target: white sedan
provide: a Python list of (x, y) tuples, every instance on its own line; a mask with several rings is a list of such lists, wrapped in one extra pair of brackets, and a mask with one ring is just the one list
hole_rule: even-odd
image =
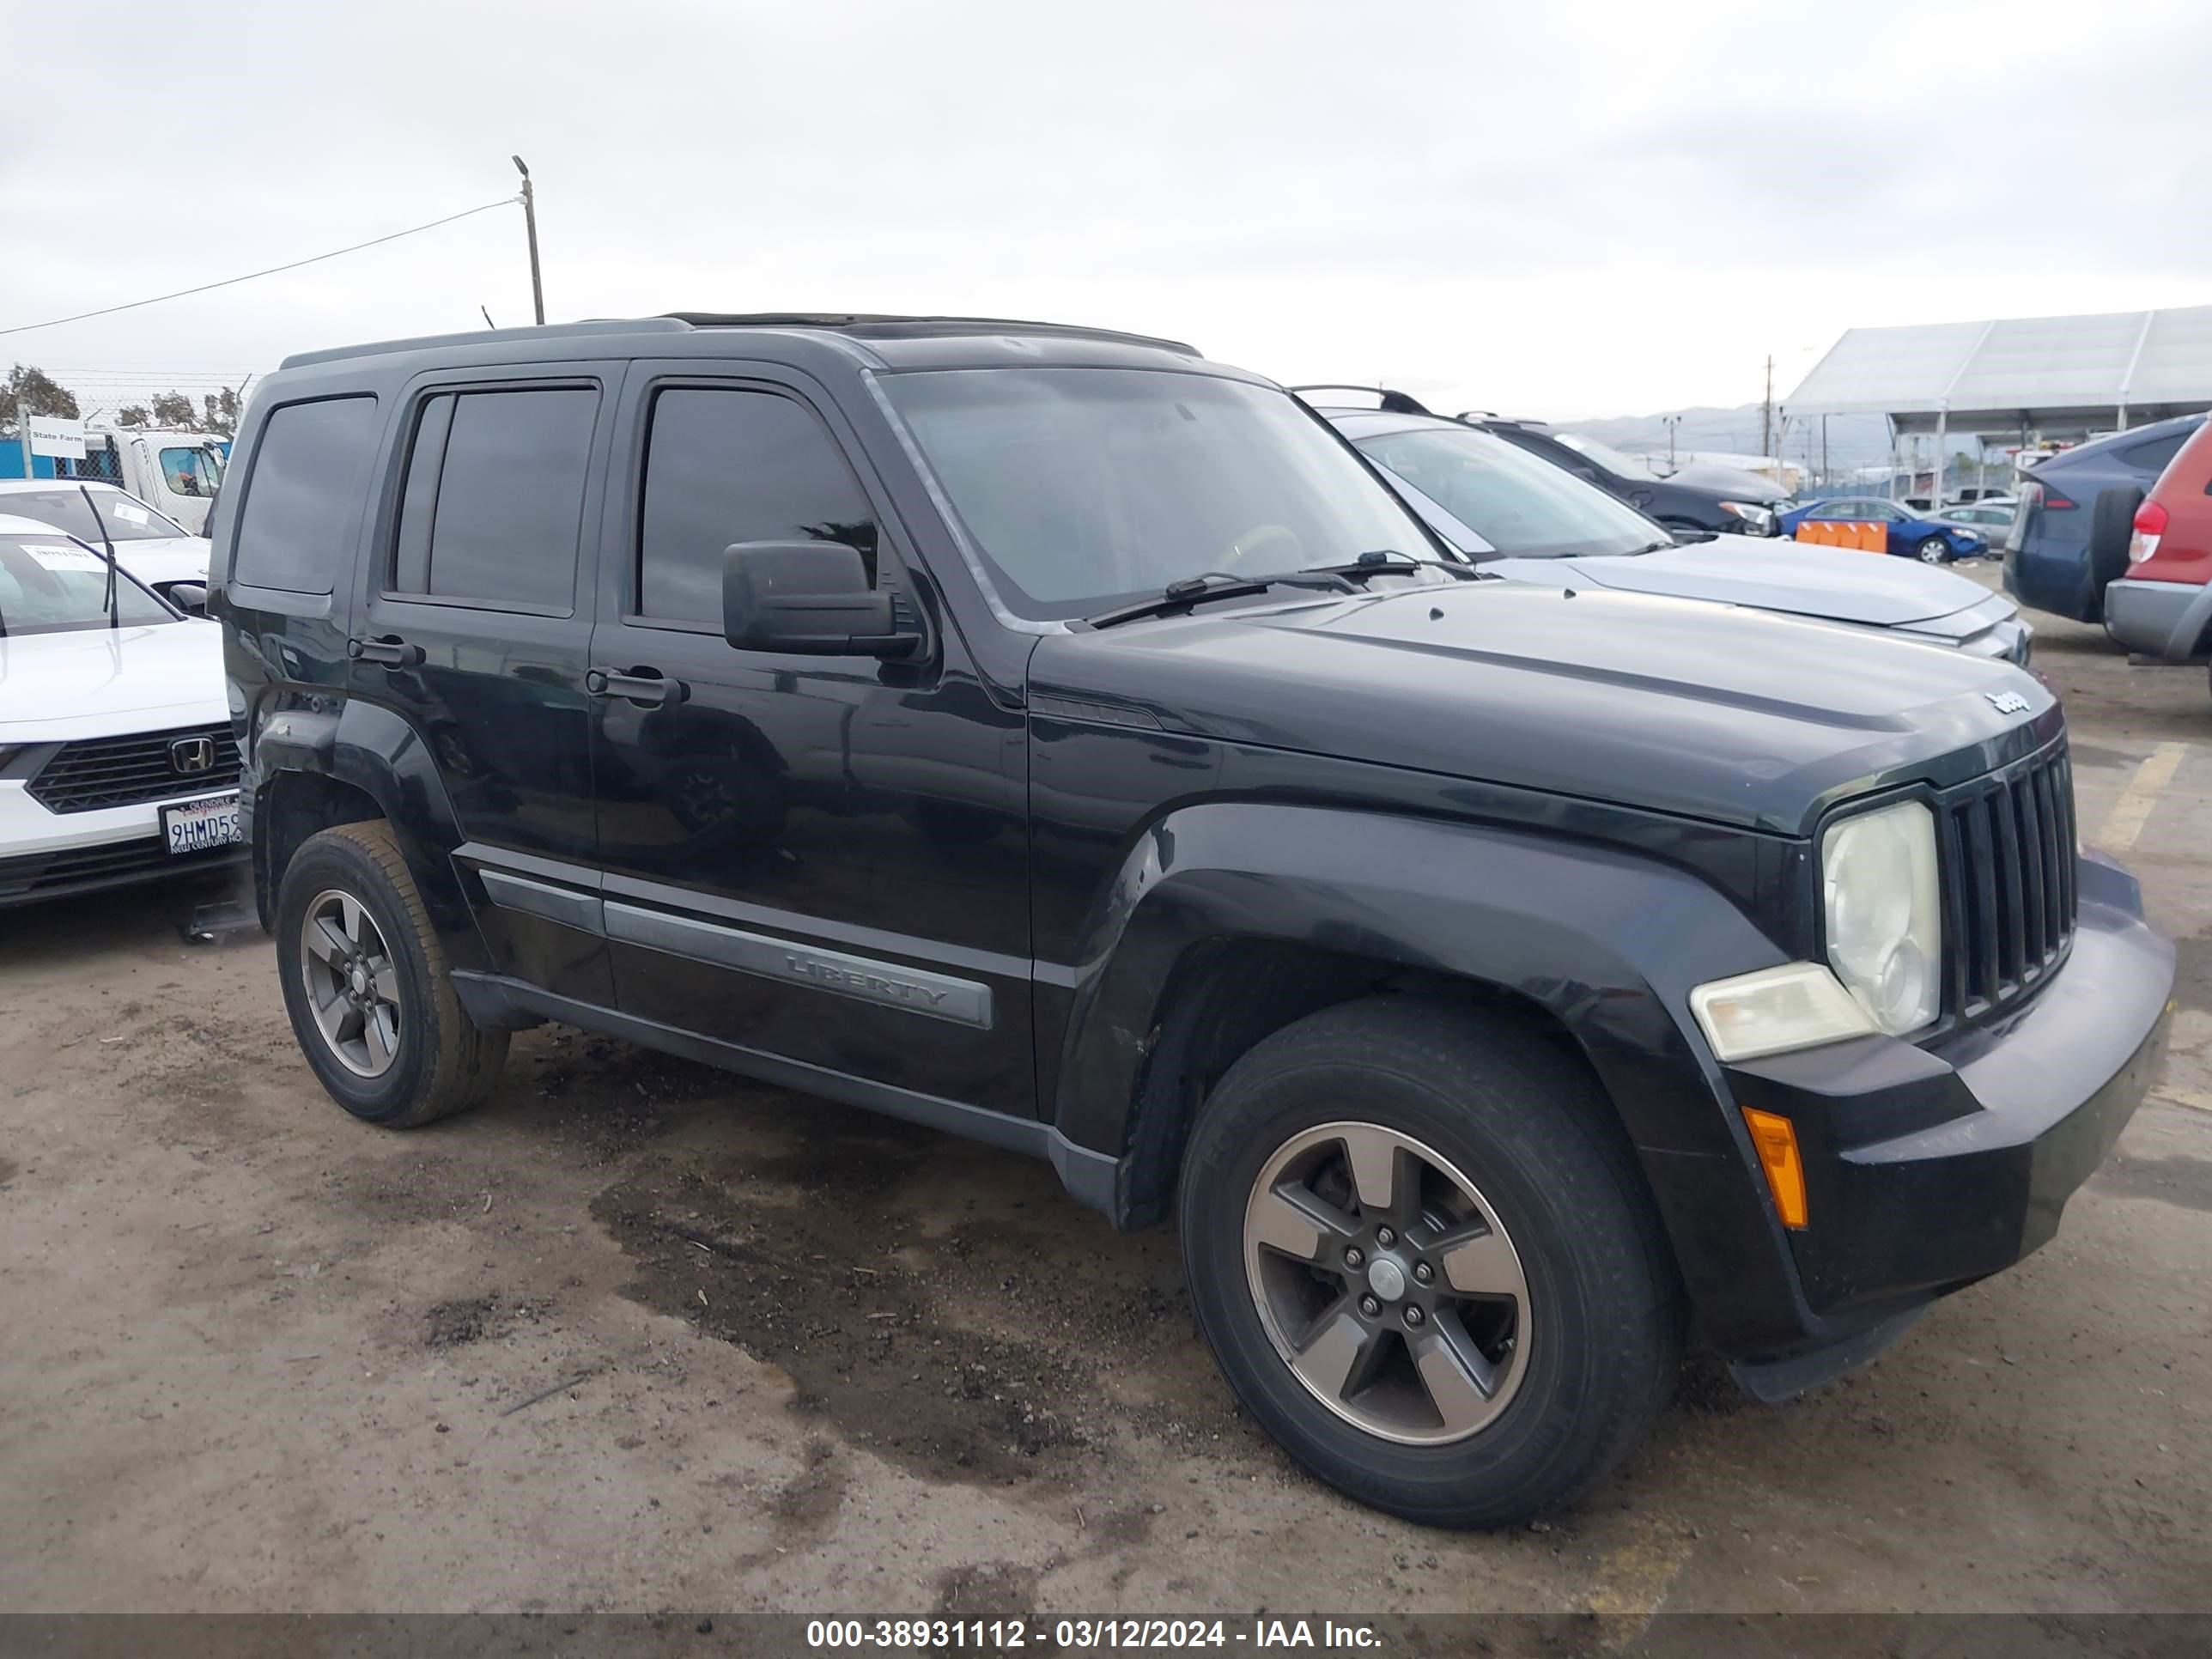
[[(88, 480), (39, 479), (0, 481), (0, 514), (27, 519), (63, 532), (94, 548), (100, 547), (103, 526), (124, 570), (167, 599), (179, 582), (205, 588), (211, 544), (116, 485)], [(91, 493), (94, 506), (88, 507), (83, 491)]]
[(240, 856), (237, 752), (228, 715), (219, 629), (191, 621), (126, 574), (111, 571), (100, 551), (32, 519), (0, 515), (0, 908), (216, 867)]

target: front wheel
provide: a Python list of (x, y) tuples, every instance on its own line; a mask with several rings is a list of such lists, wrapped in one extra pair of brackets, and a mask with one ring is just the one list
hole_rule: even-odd
[(1320, 1012), (1264, 1040), (1229, 1070), (1195, 1125), (1182, 1176), (1181, 1219), (1186, 1266), (1200, 1327), (1239, 1400), (1296, 1460), (1357, 1500), (1423, 1523), (1457, 1527), (1502, 1526), (1571, 1502), (1601, 1480), (1641, 1440), (1668, 1396), (1680, 1348), (1680, 1311), (1668, 1248), (1650, 1196), (1608, 1103), (1581, 1064), (1516, 1023), (1402, 998), (1376, 998)]
[(1922, 542), (1917, 550), (1917, 556), (1921, 562), (1934, 564), (1940, 564), (1948, 561), (1952, 555), (1948, 541), (1940, 534), (1929, 536)]

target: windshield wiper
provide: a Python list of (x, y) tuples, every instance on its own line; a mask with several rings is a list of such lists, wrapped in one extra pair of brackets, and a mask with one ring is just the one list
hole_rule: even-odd
[(1433, 570), (1462, 581), (1489, 579), (1490, 574), (1468, 567), (1415, 559), (1390, 548), (1364, 552), (1352, 561), (1272, 574), (1247, 576), (1231, 572), (1208, 572), (1170, 584), (1158, 595), (1083, 618), (1092, 628), (1110, 627), (1124, 622), (1184, 611), (1199, 602), (1261, 595), (1275, 587), (1306, 588), (1343, 593), (1358, 593), (1371, 578), (1384, 575), (1411, 575)]
[(100, 535), (106, 566), (106, 584), (105, 601), (111, 631), (119, 628), (119, 600), (118, 581), (118, 568), (112, 542), (88, 487), (80, 484), (80, 492)]
[(1081, 619), (1096, 629), (1131, 621), (1185, 611), (1195, 604), (1218, 599), (1261, 595), (1278, 586), (1311, 588), (1340, 592), (1358, 592), (1356, 586), (1336, 569), (1248, 577), (1224, 572), (1210, 572), (1170, 583), (1156, 596), (1103, 611)]

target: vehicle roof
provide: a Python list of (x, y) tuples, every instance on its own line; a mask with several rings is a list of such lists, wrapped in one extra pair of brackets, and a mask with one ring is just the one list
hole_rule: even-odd
[(94, 478), (56, 478), (12, 479), (0, 480), (0, 494), (59, 489), (65, 490), (80, 486), (124, 494), (119, 486), (111, 481)]
[(1409, 430), (1446, 429), (1464, 432), (1471, 429), (1466, 423), (1446, 417), (1347, 407), (1320, 406), (1318, 411), (1348, 438), (1354, 440)]
[(1202, 361), (1195, 348), (1181, 342), (1102, 328), (1009, 319), (819, 312), (736, 313), (685, 312), (631, 319), (602, 319), (532, 328), (498, 329), (397, 339), (295, 354), (283, 359), (280, 370), (412, 355), (466, 362), (551, 360), (590, 356), (724, 356), (740, 340), (773, 338), (830, 346), (862, 367), (886, 368), (1103, 364), (1133, 367), (1191, 367)]
[(2027, 470), (2031, 478), (2054, 467), (2063, 467), (2081, 460), (2094, 460), (2144, 441), (2191, 430), (2207, 421), (2206, 413), (2198, 412), (2167, 418), (2094, 439), (2040, 459)]

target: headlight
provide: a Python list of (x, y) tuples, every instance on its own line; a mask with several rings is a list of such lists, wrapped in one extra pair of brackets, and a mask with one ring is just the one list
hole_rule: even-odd
[(1828, 959), (1838, 977), (1879, 1030), (1893, 1036), (1905, 1035), (1932, 1023), (1941, 1012), (1941, 921), (1934, 818), (1928, 807), (1917, 801), (1843, 819), (1828, 830), (1822, 846), (1822, 864)]
[(1749, 533), (1765, 535), (1771, 533), (1774, 524), (1775, 515), (1769, 508), (1757, 504), (1729, 501), (1723, 501), (1718, 504), (1722, 511), (1742, 521)]

